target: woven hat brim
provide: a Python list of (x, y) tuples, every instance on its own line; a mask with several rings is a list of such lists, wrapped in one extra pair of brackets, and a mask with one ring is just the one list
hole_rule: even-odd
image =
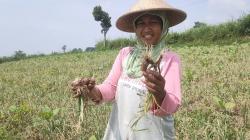
[(145, 12), (151, 12), (158, 11), (165, 12), (167, 18), (169, 22), (169, 27), (175, 26), (176, 25), (180, 23), (185, 20), (187, 15), (186, 14), (184, 11), (178, 9), (172, 8), (158, 8), (156, 9), (151, 9), (149, 10), (147, 9), (134, 12), (131, 12), (124, 15), (119, 18), (118, 19), (116, 23), (117, 28), (123, 31), (128, 32), (135, 32), (134, 30), (133, 23), (135, 18), (136, 18), (140, 15)]

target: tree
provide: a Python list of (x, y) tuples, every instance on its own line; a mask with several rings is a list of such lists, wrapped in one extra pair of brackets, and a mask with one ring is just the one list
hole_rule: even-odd
[(65, 53), (67, 47), (68, 46), (64, 45), (62, 47), (63, 52)]
[(16, 52), (15, 50), (14, 58), (15, 60), (19, 60), (25, 58), (26, 57), (26, 53), (22, 52), (24, 51), (18, 50)]
[(100, 21), (102, 23), (100, 24), (102, 28), (101, 33), (105, 34), (104, 35), (104, 47), (106, 47), (106, 35), (109, 29), (112, 25), (111, 24), (111, 17), (108, 16), (110, 15), (106, 12), (102, 10), (101, 6), (98, 6), (94, 7), (94, 8), (92, 13), (96, 21)]
[(80, 48), (75, 48), (70, 51), (72, 53), (79, 53), (84, 51)]
[(202, 22), (196, 21), (198, 22), (193, 23), (195, 24), (193, 28), (198, 28), (207, 26), (207, 24)]
[(85, 50), (85, 52), (90, 52), (95, 50), (95, 48), (93, 47), (87, 47)]

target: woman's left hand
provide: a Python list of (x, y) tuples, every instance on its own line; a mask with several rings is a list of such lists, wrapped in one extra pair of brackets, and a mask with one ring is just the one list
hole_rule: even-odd
[(142, 81), (146, 86), (149, 92), (153, 94), (156, 100), (158, 105), (161, 105), (163, 100), (164, 100), (166, 93), (164, 89), (165, 85), (165, 80), (161, 75), (161, 74), (155, 71), (149, 70), (145, 70), (147, 71), (143, 71), (143, 76), (145, 77), (145, 81)]

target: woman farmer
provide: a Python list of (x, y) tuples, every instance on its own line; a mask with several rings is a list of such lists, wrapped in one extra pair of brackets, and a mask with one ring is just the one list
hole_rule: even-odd
[[(174, 122), (172, 114), (176, 112), (181, 102), (180, 75), (180, 59), (175, 53), (166, 50), (163, 41), (168, 32), (168, 28), (182, 22), (186, 17), (185, 12), (174, 8), (169, 5), (162, 0), (139, 0), (129, 11), (118, 19), (116, 24), (117, 28), (123, 31), (136, 33), (137, 39), (137, 44), (133, 47), (126, 47), (121, 49), (106, 80), (101, 85), (93, 85), (95, 79), (90, 79), (86, 78), (81, 80), (87, 85), (89, 91), (88, 95), (94, 102), (108, 102), (113, 101), (113, 106), (110, 118), (104, 136), (103, 140), (160, 140), (167, 139), (165, 140), (175, 139)], [(159, 72), (152, 69), (140, 69), (144, 61), (145, 61), (144, 56), (146, 52), (153, 62), (158, 62)], [(148, 93), (154, 96), (154, 101), (149, 110), (143, 115), (138, 118), (138, 114), (145, 103), (145, 97)], [(74, 92), (78, 96), (76, 89), (80, 81), (74, 81), (72, 88)], [(132, 128), (135, 128), (143, 131), (137, 131)], [(148, 46), (150, 46), (150, 51), (148, 50)]]

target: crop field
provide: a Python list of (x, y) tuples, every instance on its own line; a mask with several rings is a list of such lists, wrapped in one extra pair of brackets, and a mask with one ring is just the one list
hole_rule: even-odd
[[(19, 139), (23, 140), (30, 139), (86, 139), (88, 140), (92, 135), (92, 139), (101, 139), (103, 135), (108, 121), (112, 103), (102, 104), (97, 106), (90, 103), (84, 110), (84, 121), (80, 132), (77, 131), (78, 118), (78, 100), (71, 96), (68, 83), (78, 77), (96, 77), (97, 83), (101, 83), (106, 77), (119, 50), (110, 50), (104, 51), (77, 53), (70, 53), (46, 56), (4, 63), (0, 64), (0, 140), (5, 139)], [(195, 139), (233, 140), (235, 139), (240, 140), (250, 139), (250, 43), (241, 44), (235, 43), (231, 45), (221, 46), (187, 46), (170, 48), (180, 55), (182, 63), (182, 105), (178, 112), (174, 114), (177, 139), (184, 140)]]

